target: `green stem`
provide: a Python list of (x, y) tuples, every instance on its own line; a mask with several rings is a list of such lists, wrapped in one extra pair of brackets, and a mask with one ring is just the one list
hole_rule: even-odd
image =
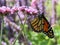
[[(14, 41), (12, 45), (15, 45), (16, 40), (17, 40), (20, 35), (21, 34), (26, 35), (21, 32), (23, 31), (19, 31), (18, 37), (16, 37), (16, 39)], [(26, 22), (27, 16), (25, 16), (25, 21), (24, 25), (21, 23), (23, 27), (22, 26), (22, 30), (24, 30), (24, 26)], [(20, 20), (21, 22), (20, 16), (18, 14)]]
[(4, 23), (3, 16), (2, 17), (1, 28), (1, 34), (0, 41), (0, 45), (1, 45), (2, 39), (3, 31), (3, 27)]
[(19, 32), (18, 37), (17, 36), (12, 45), (15, 45), (16, 40), (17, 40), (20, 35), (21, 32)]

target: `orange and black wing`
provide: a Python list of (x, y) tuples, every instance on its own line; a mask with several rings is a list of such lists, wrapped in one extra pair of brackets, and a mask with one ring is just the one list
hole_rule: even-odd
[(48, 37), (53, 38), (54, 37), (54, 33), (51, 26), (45, 17), (43, 15), (42, 19), (44, 23), (43, 27), (43, 31)]
[(40, 27), (42, 26), (38, 25), (40, 21), (38, 17), (37, 17), (31, 21), (30, 24), (32, 28), (35, 32), (41, 32), (42, 31)]
[(32, 29), (36, 32), (41, 32), (45, 33), (48, 37), (53, 38), (54, 36), (54, 34), (52, 28), (46, 18), (42, 15), (40, 18), (39, 16), (34, 19), (30, 22)]

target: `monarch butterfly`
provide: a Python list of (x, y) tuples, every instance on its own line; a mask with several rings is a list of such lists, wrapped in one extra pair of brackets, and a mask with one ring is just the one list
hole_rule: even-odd
[(31, 21), (30, 22), (32, 29), (36, 32), (42, 32), (48, 36), (49, 38), (53, 38), (54, 36), (54, 34), (51, 26), (48, 21), (44, 16), (43, 14), (41, 15), (37, 15), (39, 16), (35, 18)]

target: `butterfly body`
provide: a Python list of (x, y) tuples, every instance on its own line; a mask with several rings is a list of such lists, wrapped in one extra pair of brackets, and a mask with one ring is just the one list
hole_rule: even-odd
[(54, 34), (51, 26), (47, 20), (44, 16), (45, 15), (37, 15), (39, 16), (35, 18), (30, 22), (32, 29), (36, 32), (42, 32), (48, 36), (48, 37), (53, 38), (54, 36)]

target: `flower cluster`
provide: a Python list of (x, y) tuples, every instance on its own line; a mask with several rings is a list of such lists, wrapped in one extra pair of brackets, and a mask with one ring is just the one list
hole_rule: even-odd
[(36, 15), (38, 11), (37, 10), (32, 8), (32, 7), (20, 6), (22, 7), (16, 7), (10, 8), (5, 6), (1, 6), (3, 7), (0, 7), (0, 13), (4, 14), (9, 13), (14, 14), (14, 13), (19, 11), (26, 12), (28, 14), (32, 15)]
[(10, 13), (11, 12), (9, 7), (3, 6), (1, 7), (0, 8), (0, 13), (5, 14), (6, 13)]

